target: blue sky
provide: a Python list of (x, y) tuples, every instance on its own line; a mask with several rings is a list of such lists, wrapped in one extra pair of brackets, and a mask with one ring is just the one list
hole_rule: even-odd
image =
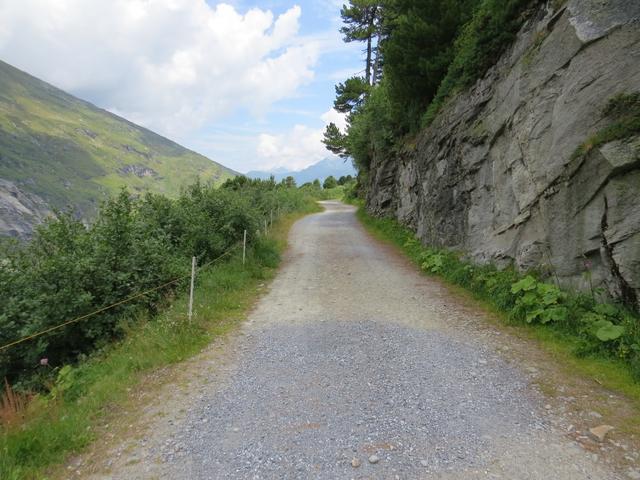
[(272, 1), (137, 0), (25, 0), (0, 0), (0, 58), (61, 88), (166, 136), (238, 171), (284, 167), (298, 170), (329, 155), (320, 142), (322, 131), (328, 121), (344, 121), (331, 109), (335, 84), (362, 69), (360, 45), (342, 43), (340, 36), (340, 2), (334, 0)]

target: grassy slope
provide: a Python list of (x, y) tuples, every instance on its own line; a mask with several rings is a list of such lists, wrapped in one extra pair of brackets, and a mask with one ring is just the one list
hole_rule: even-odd
[(195, 296), (194, 319), (191, 324), (186, 321), (187, 295), (180, 295), (168, 310), (152, 321), (139, 319), (132, 323), (130, 332), (127, 338), (71, 370), (71, 374), (60, 380), (50, 396), (33, 401), (26, 420), (10, 430), (0, 431), (0, 478), (10, 480), (25, 478), (44, 478), (46, 470), (63, 462), (69, 455), (80, 451), (97, 438), (95, 432), (101, 423), (109, 422), (110, 416), (129, 401), (129, 392), (139, 386), (148, 374), (162, 367), (180, 362), (197, 353), (217, 336), (225, 334), (242, 320), (259, 294), (258, 284), (274, 276), (281, 252), (285, 249), (287, 233), (295, 220), (303, 215), (320, 210), (316, 204), (309, 206), (308, 211), (286, 216), (275, 223), (269, 239), (258, 249), (248, 250), (247, 263), (243, 268), (239, 251), (228, 261), (199, 274)]
[[(40, 195), (54, 207), (61, 209), (73, 204), (81, 213), (90, 215), (102, 198), (112, 194), (124, 185), (135, 191), (149, 190), (171, 196), (179, 191), (180, 187), (195, 180), (198, 176), (204, 181), (220, 182), (236, 174), (232, 171), (145, 129), (78, 99), (5, 63), (0, 61), (0, 177), (18, 183), (21, 189)], [(152, 169), (158, 175), (143, 177), (119, 172), (125, 165), (139, 165)]]

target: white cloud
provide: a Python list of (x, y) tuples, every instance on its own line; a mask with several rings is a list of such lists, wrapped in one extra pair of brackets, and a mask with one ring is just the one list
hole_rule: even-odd
[(263, 169), (271, 169), (281, 167), (285, 167), (292, 170), (300, 170), (328, 156), (329, 153), (321, 142), (322, 136), (322, 130), (314, 129), (304, 125), (295, 125), (291, 130), (283, 134), (275, 135), (263, 133), (258, 136), (257, 153), (262, 160), (261, 164)]
[(339, 112), (332, 108), (323, 114), (321, 118), (327, 126), (330, 123), (334, 123), (343, 133), (346, 131), (347, 123), (346, 119), (347, 115)]
[(314, 76), (313, 68), (324, 46), (320, 39), (298, 36), (301, 7), (294, 6), (275, 18), (271, 11), (254, 8), (242, 14), (229, 4), (209, 5), (203, 0), (0, 0), (0, 56), (5, 60), (66, 90), (74, 92), (130, 119), (168, 135), (180, 137), (208, 122), (216, 121), (238, 108), (262, 115), (274, 102), (292, 96), (300, 86), (310, 82)]
[(318, 129), (303, 125), (296, 125), (289, 131), (278, 135), (263, 133), (259, 135), (256, 150), (257, 155), (260, 160), (260, 168), (267, 170), (280, 167), (285, 167), (292, 170), (300, 170), (327, 157), (334, 156), (325, 147), (322, 141), (324, 129), (329, 123), (334, 122), (343, 132), (346, 127), (346, 116), (332, 109), (320, 115), (324, 124), (323, 128)]

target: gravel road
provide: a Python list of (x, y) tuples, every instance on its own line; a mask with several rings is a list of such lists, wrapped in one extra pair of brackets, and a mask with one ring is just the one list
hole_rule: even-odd
[(147, 434), (114, 453), (101, 472), (91, 474), (93, 478), (251, 479), (348, 479), (352, 478), (409, 479), (558, 479), (619, 478), (603, 461), (578, 446), (549, 417), (542, 395), (530, 386), (531, 374), (500, 354), (500, 335), (478, 325), (475, 309), (454, 298), (441, 284), (420, 274), (392, 249), (371, 239), (356, 221), (353, 208), (336, 202), (324, 202), (325, 212), (306, 217), (295, 224), (290, 235), (290, 247), (283, 268), (240, 330), (187, 368), (198, 373), (186, 392), (170, 387), (147, 415), (152, 417)]

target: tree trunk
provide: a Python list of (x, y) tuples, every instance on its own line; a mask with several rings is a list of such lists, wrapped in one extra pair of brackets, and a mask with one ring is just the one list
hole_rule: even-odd
[(376, 7), (367, 8), (367, 24), (368, 28), (367, 41), (367, 48), (366, 71), (365, 78), (367, 85), (371, 85), (372, 83), (372, 41), (374, 30), (373, 28), (375, 20), (376, 12)]
[(370, 35), (367, 39), (367, 51), (366, 66), (366, 70), (365, 77), (367, 85), (371, 85), (371, 68), (372, 46), (372, 38)]
[(379, 28), (377, 32), (376, 48), (375, 59), (373, 67), (372, 85), (375, 85), (380, 77), (380, 72), (379, 74), (380, 66), (380, 52), (381, 32)]

